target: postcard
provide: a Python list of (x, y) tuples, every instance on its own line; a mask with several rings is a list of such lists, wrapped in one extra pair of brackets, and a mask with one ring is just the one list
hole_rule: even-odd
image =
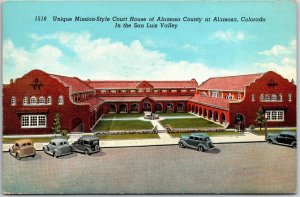
[(297, 94), (296, 33), (297, 2), (288, 0), (247, 1), (242, 0), (232, 1), (157, 1), (7, 1), (3, 3), (3, 60), (2, 107), (3, 111), (2, 138), (2, 194), (292, 194), (296, 193), (297, 162), (296, 107)]

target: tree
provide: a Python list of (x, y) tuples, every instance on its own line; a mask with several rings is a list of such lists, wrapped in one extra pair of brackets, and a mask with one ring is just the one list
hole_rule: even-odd
[(260, 132), (262, 127), (265, 123), (265, 120), (264, 113), (262, 109), (263, 108), (259, 108), (257, 114), (256, 112), (257, 116), (256, 119), (256, 123), (257, 123), (260, 129)]
[(53, 124), (52, 129), (53, 130), (55, 134), (60, 134), (61, 132), (60, 117), (59, 113), (56, 113), (55, 115)]

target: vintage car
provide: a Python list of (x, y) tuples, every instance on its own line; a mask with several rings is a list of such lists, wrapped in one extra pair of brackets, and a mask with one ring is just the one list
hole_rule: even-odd
[(87, 155), (89, 155), (93, 153), (99, 152), (100, 150), (99, 142), (99, 138), (95, 136), (82, 136), (76, 141), (72, 144), (73, 148), (74, 151), (76, 152), (83, 153)]
[(59, 138), (55, 138), (51, 140), (48, 145), (43, 146), (43, 148), (44, 152), (51, 155), (56, 158), (60, 156), (71, 154), (73, 153), (73, 149), (71, 145), (69, 145), (68, 141), (65, 139)]
[(21, 140), (16, 140), (13, 146), (9, 148), (9, 153), (17, 159), (20, 160), (21, 158), (30, 156), (35, 157), (36, 153), (36, 150), (34, 146), (32, 141), (29, 139), (19, 139)]
[(267, 139), (267, 141), (268, 143), (277, 144), (287, 145), (292, 147), (295, 148), (297, 147), (297, 144), (296, 133), (292, 132), (285, 131), (278, 134), (268, 134)]
[(186, 147), (195, 148), (202, 152), (215, 148), (211, 140), (210, 139), (208, 134), (204, 133), (192, 133), (192, 134), (188, 136), (184, 135), (181, 136), (179, 140), (179, 147), (184, 148)]
[(159, 119), (159, 115), (151, 112), (145, 111), (144, 114), (144, 119), (149, 119), (154, 120), (155, 119)]

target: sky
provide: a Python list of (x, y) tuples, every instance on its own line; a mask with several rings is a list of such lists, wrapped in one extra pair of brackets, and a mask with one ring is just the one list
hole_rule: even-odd
[[(211, 77), (245, 74), (260, 73), (273, 70), (291, 81), (292, 77), (296, 82), (296, 4), (291, 1), (274, 1), (188, 1), (184, 2), (176, 1), (148, 1), (138, 2), (134, 1), (88, 2), (62, 2), (54, 1), (6, 2), (3, 7), (3, 83), (9, 83), (9, 80), (21, 77), (32, 69), (40, 69), (49, 73), (71, 76), (76, 76), (84, 80), (88, 79), (95, 80), (190, 80), (194, 78), (200, 83)], [(146, 18), (147, 22), (140, 22), (140, 24), (153, 23), (157, 24), (159, 28), (115, 28), (116, 21), (112, 21), (113, 17), (123, 18), (127, 17)], [(180, 18), (181, 22), (170, 22), (177, 25), (177, 28), (160, 28), (160, 23), (170, 23), (157, 21), (157, 17)], [(107, 17), (111, 19), (109, 22), (74, 21), (75, 16), (88, 17)], [(182, 22), (183, 17), (196, 18), (211, 18), (210, 22)], [(237, 18), (239, 22), (212, 22), (213, 17)], [(265, 22), (241, 22), (241, 17), (266, 18)], [(58, 17), (73, 18), (71, 22), (54, 21), (54, 16)], [(46, 21), (35, 21), (36, 16), (48, 17)], [(154, 22), (147, 21), (154, 16)], [(126, 21), (132, 25), (136, 22)], [(117, 22), (122, 25), (126, 22)]]

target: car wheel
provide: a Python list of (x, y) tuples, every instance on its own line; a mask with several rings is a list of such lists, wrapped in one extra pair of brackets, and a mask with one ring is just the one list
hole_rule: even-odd
[(89, 150), (87, 149), (85, 149), (84, 152), (85, 155), (89, 155)]
[(32, 155), (33, 159), (36, 155)]
[(295, 143), (291, 146), (295, 149), (297, 148), (297, 144)]
[(184, 144), (180, 142), (179, 145), (180, 148), (185, 148)]
[(97, 144), (95, 147), (96, 152), (97, 151), (101, 150), (100, 149), (100, 148)]
[(199, 151), (204, 152), (205, 150), (203, 146), (199, 146), (198, 149)]
[(48, 148), (49, 147), (45, 146), (44, 145), (43, 150), (46, 154), (48, 152)]
[(269, 139), (268, 138), (267, 143), (272, 144), (272, 140)]
[(58, 156), (58, 155), (57, 151), (54, 151), (53, 153), (53, 157), (57, 158)]
[(18, 153), (16, 155), (16, 159), (19, 160), (21, 159)]
[(12, 149), (9, 149), (10, 156), (11, 155), (13, 155), (13, 153)]

